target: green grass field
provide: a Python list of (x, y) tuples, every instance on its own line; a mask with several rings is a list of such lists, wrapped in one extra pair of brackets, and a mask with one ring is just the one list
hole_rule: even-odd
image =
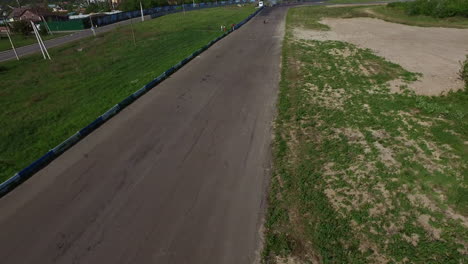
[[(308, 13), (314, 19), (306, 20), (302, 20), (301, 23), (318, 23), (317, 18), (326, 16), (329, 17), (341, 17), (345, 18), (350, 17), (372, 17), (381, 19), (390, 22), (423, 27), (440, 27), (463, 28), (468, 28), (468, 18), (458, 16), (443, 18), (439, 18), (422, 15), (408, 15), (402, 8), (389, 7), (385, 5), (380, 5), (376, 6), (356, 6), (344, 8), (338, 8), (330, 7), (326, 10), (316, 13)], [(359, 1), (354, 1), (336, 0), (339, 1), (343, 1), (343, 3), (350, 3), (357, 2)], [(304, 11), (298, 11), (299, 13)]]
[[(16, 49), (17, 48), (28, 45), (33, 44), (37, 44), (37, 40), (35, 36), (34, 35), (26, 36), (16, 34), (11, 36)], [(7, 36), (3, 34), (0, 38), (0, 52), (3, 51), (12, 49), (10, 42)], [(43, 41), (48, 40), (54, 38), (61, 37), (66, 35), (68, 34), (57, 33), (52, 34), (54, 35), (46, 35), (42, 36)]]
[[(437, 97), (417, 96), (408, 87), (419, 75), (377, 56), (370, 50), (360, 48), (346, 42), (297, 39), (292, 32), (293, 27), (305, 27), (310, 29), (327, 30), (327, 26), (319, 24), (318, 19), (325, 16), (350, 17), (354, 11), (349, 8), (304, 7), (290, 9), (287, 18), (286, 36), (283, 44), (282, 75), (275, 128), (274, 155), (274, 167), (269, 197), (269, 207), (265, 227), (264, 263), (463, 263), (467, 261), (468, 214), (468, 89)], [(391, 93), (387, 83), (392, 80), (400, 80), (402, 93)]]
[(229, 25), (239, 22), (255, 11), (254, 6), (216, 8), (169, 15), (142, 23), (134, 24), (136, 39), (135, 47), (130, 26), (121, 27), (111, 32), (50, 50), (53, 61), (44, 61), (39, 54), (23, 58), (20, 62), (14, 61), (0, 63), (0, 128), (0, 182), (6, 179), (82, 128), (114, 105), (213, 39), (222, 34), (219, 29), (221, 25)]

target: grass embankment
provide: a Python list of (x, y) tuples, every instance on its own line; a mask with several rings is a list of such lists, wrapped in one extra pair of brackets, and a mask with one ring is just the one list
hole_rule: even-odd
[(402, 2), (396, 2), (388, 5), (390, 7), (403, 9), (408, 15), (422, 15), (440, 18), (457, 17), (455, 16), (468, 18), (468, 1), (464, 0), (414, 0), (416, 1)]
[(134, 25), (137, 47), (134, 46), (131, 27), (127, 26), (118, 28), (114, 31), (50, 50), (53, 61), (44, 61), (40, 55), (25, 57), (19, 62), (13, 61), (0, 64), (0, 128), (0, 181), (3, 181), (86, 125), (108, 109), (190, 54), (221, 34), (220, 25), (229, 25), (239, 22), (255, 11), (253, 6), (214, 8), (170, 15)]
[(274, 169), (269, 198), (264, 255), (265, 263), (462, 263), (467, 257), (468, 215), (468, 194), (467, 183), (468, 167), (468, 90), (453, 92), (441, 97), (417, 96), (403, 85), (404, 93), (390, 93), (388, 81), (399, 79), (409, 84), (419, 76), (364, 49), (345, 42), (304, 40), (295, 38), (292, 28), (298, 26), (326, 31), (326, 26), (318, 24), (318, 18), (329, 15), (346, 16), (353, 13), (349, 8), (291, 8), (288, 14), (286, 34), (283, 47), (282, 75), (275, 132), (274, 155)]
[[(331, 10), (322, 12), (318, 14), (312, 14), (315, 18), (318, 16), (329, 16), (327, 15), (342, 17), (372, 17), (381, 19), (390, 22), (416, 26), (429, 27), (441, 27), (464, 28), (468, 28), (468, 18), (462, 16), (456, 15), (449, 17), (438, 17), (421, 14), (408, 13), (402, 5), (403, 3), (394, 3), (392, 4), (373, 6), (365, 6), (349, 8), (344, 12), (341, 10), (335, 11)], [(334, 9), (336, 8), (330, 5), (329, 9)], [(347, 3), (352, 3), (352, 1), (348, 1)]]
[[(15, 47), (16, 48), (29, 45), (32, 44), (37, 44), (37, 40), (35, 36), (34, 35), (26, 36), (20, 35), (14, 34), (16, 35), (11, 35), (12, 40)], [(3, 34), (0, 38), (0, 52), (12, 49), (11, 44), (7, 36)], [(44, 41), (55, 38), (60, 37), (67, 35), (68, 34), (57, 33), (52, 34), (54, 35), (45, 35), (41, 37)]]
[(379, 6), (373, 7), (367, 11), (371, 17), (375, 17), (381, 19), (391, 22), (417, 26), (428, 27), (443, 27), (464, 28), (468, 28), (468, 18), (460, 16), (446, 17), (443, 18), (424, 15), (411, 15), (407, 13), (404, 9), (397, 7), (393, 7), (390, 4), (386, 6)]
[(382, 2), (389, 2), (392, 0), (330, 0), (325, 3), (345, 4), (356, 4), (365, 3)]

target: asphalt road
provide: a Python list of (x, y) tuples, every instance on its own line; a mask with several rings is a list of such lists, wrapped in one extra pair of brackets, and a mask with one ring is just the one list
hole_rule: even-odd
[(240, 29), (223, 39), (76, 145), (20, 186), (0, 200), (0, 263), (16, 264), (33, 263), (99, 263), (159, 263), (217, 263), (253, 263), (258, 257), (270, 164), (271, 123), (274, 117), (279, 78), (281, 45), (286, 7), (266, 9)]
[[(84, 38), (92, 36), (93, 32), (89, 29), (86, 30), (78, 31), (69, 35), (45, 41), (43, 42), (48, 49), (62, 45)], [(119, 22), (101, 27), (95, 29), (96, 34), (99, 34), (110, 31), (116, 27), (130, 24), (131, 22), (136, 23), (141, 22), (141, 18), (134, 18), (132, 19)], [(40, 48), (37, 43), (35, 44), (29, 45), (17, 48), (16, 50), (19, 57), (36, 53), (41, 53)], [(6, 51), (0, 52), (0, 62), (5, 61), (16, 59), (16, 57), (13, 50), (8, 50)], [(146, 21), (152, 18), (149, 16), (144, 16)]]

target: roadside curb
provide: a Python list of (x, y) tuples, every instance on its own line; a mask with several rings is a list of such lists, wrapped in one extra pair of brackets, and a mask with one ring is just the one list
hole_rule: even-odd
[(96, 119), (60, 144), (50, 150), (44, 155), (26, 167), (4, 182), (0, 184), (0, 198), (4, 196), (50, 163), (74, 145), (91, 133), (140, 97), (155, 87), (160, 83), (185, 65), (197, 56), (202, 53), (214, 44), (242, 26), (259, 13), (264, 8), (262, 7), (257, 10), (242, 21), (237, 24), (231, 29), (222, 35), (214, 39), (207, 44), (190, 55), (178, 63), (126, 98), (108, 110)]

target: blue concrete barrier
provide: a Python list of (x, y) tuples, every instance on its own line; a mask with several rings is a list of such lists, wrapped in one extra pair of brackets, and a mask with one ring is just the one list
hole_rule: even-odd
[(168, 76), (175, 72), (175, 71), (174, 67), (172, 67), (166, 71), (165, 74)]
[(22, 182), (23, 178), (18, 173), (1, 184), (0, 185), (0, 197), (6, 194), (13, 189)]
[(101, 118), (103, 117), (98, 117), (98, 118), (84, 128), (79, 131), (79, 134), (83, 137), (85, 137), (86, 136), (97, 128), (104, 123), (104, 120)]
[(27, 179), (51, 162), (56, 157), (55, 153), (51, 150), (43, 156), (32, 163), (28, 166), (0, 185), (0, 197), (3, 196)]
[(55, 153), (51, 150), (28, 166), (19, 172), (17, 173), (22, 177), (28, 177), (30, 176), (37, 171), (47, 164), (53, 159), (55, 158)]
[(142, 95), (147, 92), (147, 89), (145, 85), (144, 87), (143, 87), (132, 94), (135, 99), (139, 98)]
[(51, 150), (55, 153), (56, 157), (57, 156), (61, 154), (76, 143), (81, 139), (81, 134), (78, 132)]
[(152, 88), (161, 82), (166, 78), (166, 74), (164, 73), (162, 74), (146, 85), (145, 84), (146, 89), (150, 90)]
[(105, 121), (109, 119), (119, 112), (121, 108), (120, 107), (118, 104), (116, 105), (107, 111), (102, 115), (101, 116), (103, 120), (104, 121)]
[(181, 61), (175, 65), (174, 66), (173, 68), (176, 70), (180, 69), (183, 65), (182, 61)]
[[(231, 28), (229, 31), (218, 37), (207, 44), (184, 59), (150, 82), (108, 110), (88, 125), (38, 159), (6, 181), (0, 184), (0, 197), (5, 195), (45, 166), (75, 144), (95, 130), (104, 123), (133, 102), (138, 98), (153, 88), (190, 61), (211, 46), (232, 32), (234, 31)], [(234, 30), (243, 25), (260, 12), (264, 8), (262, 7), (255, 12), (245, 20), (234, 26)]]
[(118, 104), (122, 109), (124, 108), (133, 102), (135, 99), (133, 95), (130, 95), (119, 103)]

